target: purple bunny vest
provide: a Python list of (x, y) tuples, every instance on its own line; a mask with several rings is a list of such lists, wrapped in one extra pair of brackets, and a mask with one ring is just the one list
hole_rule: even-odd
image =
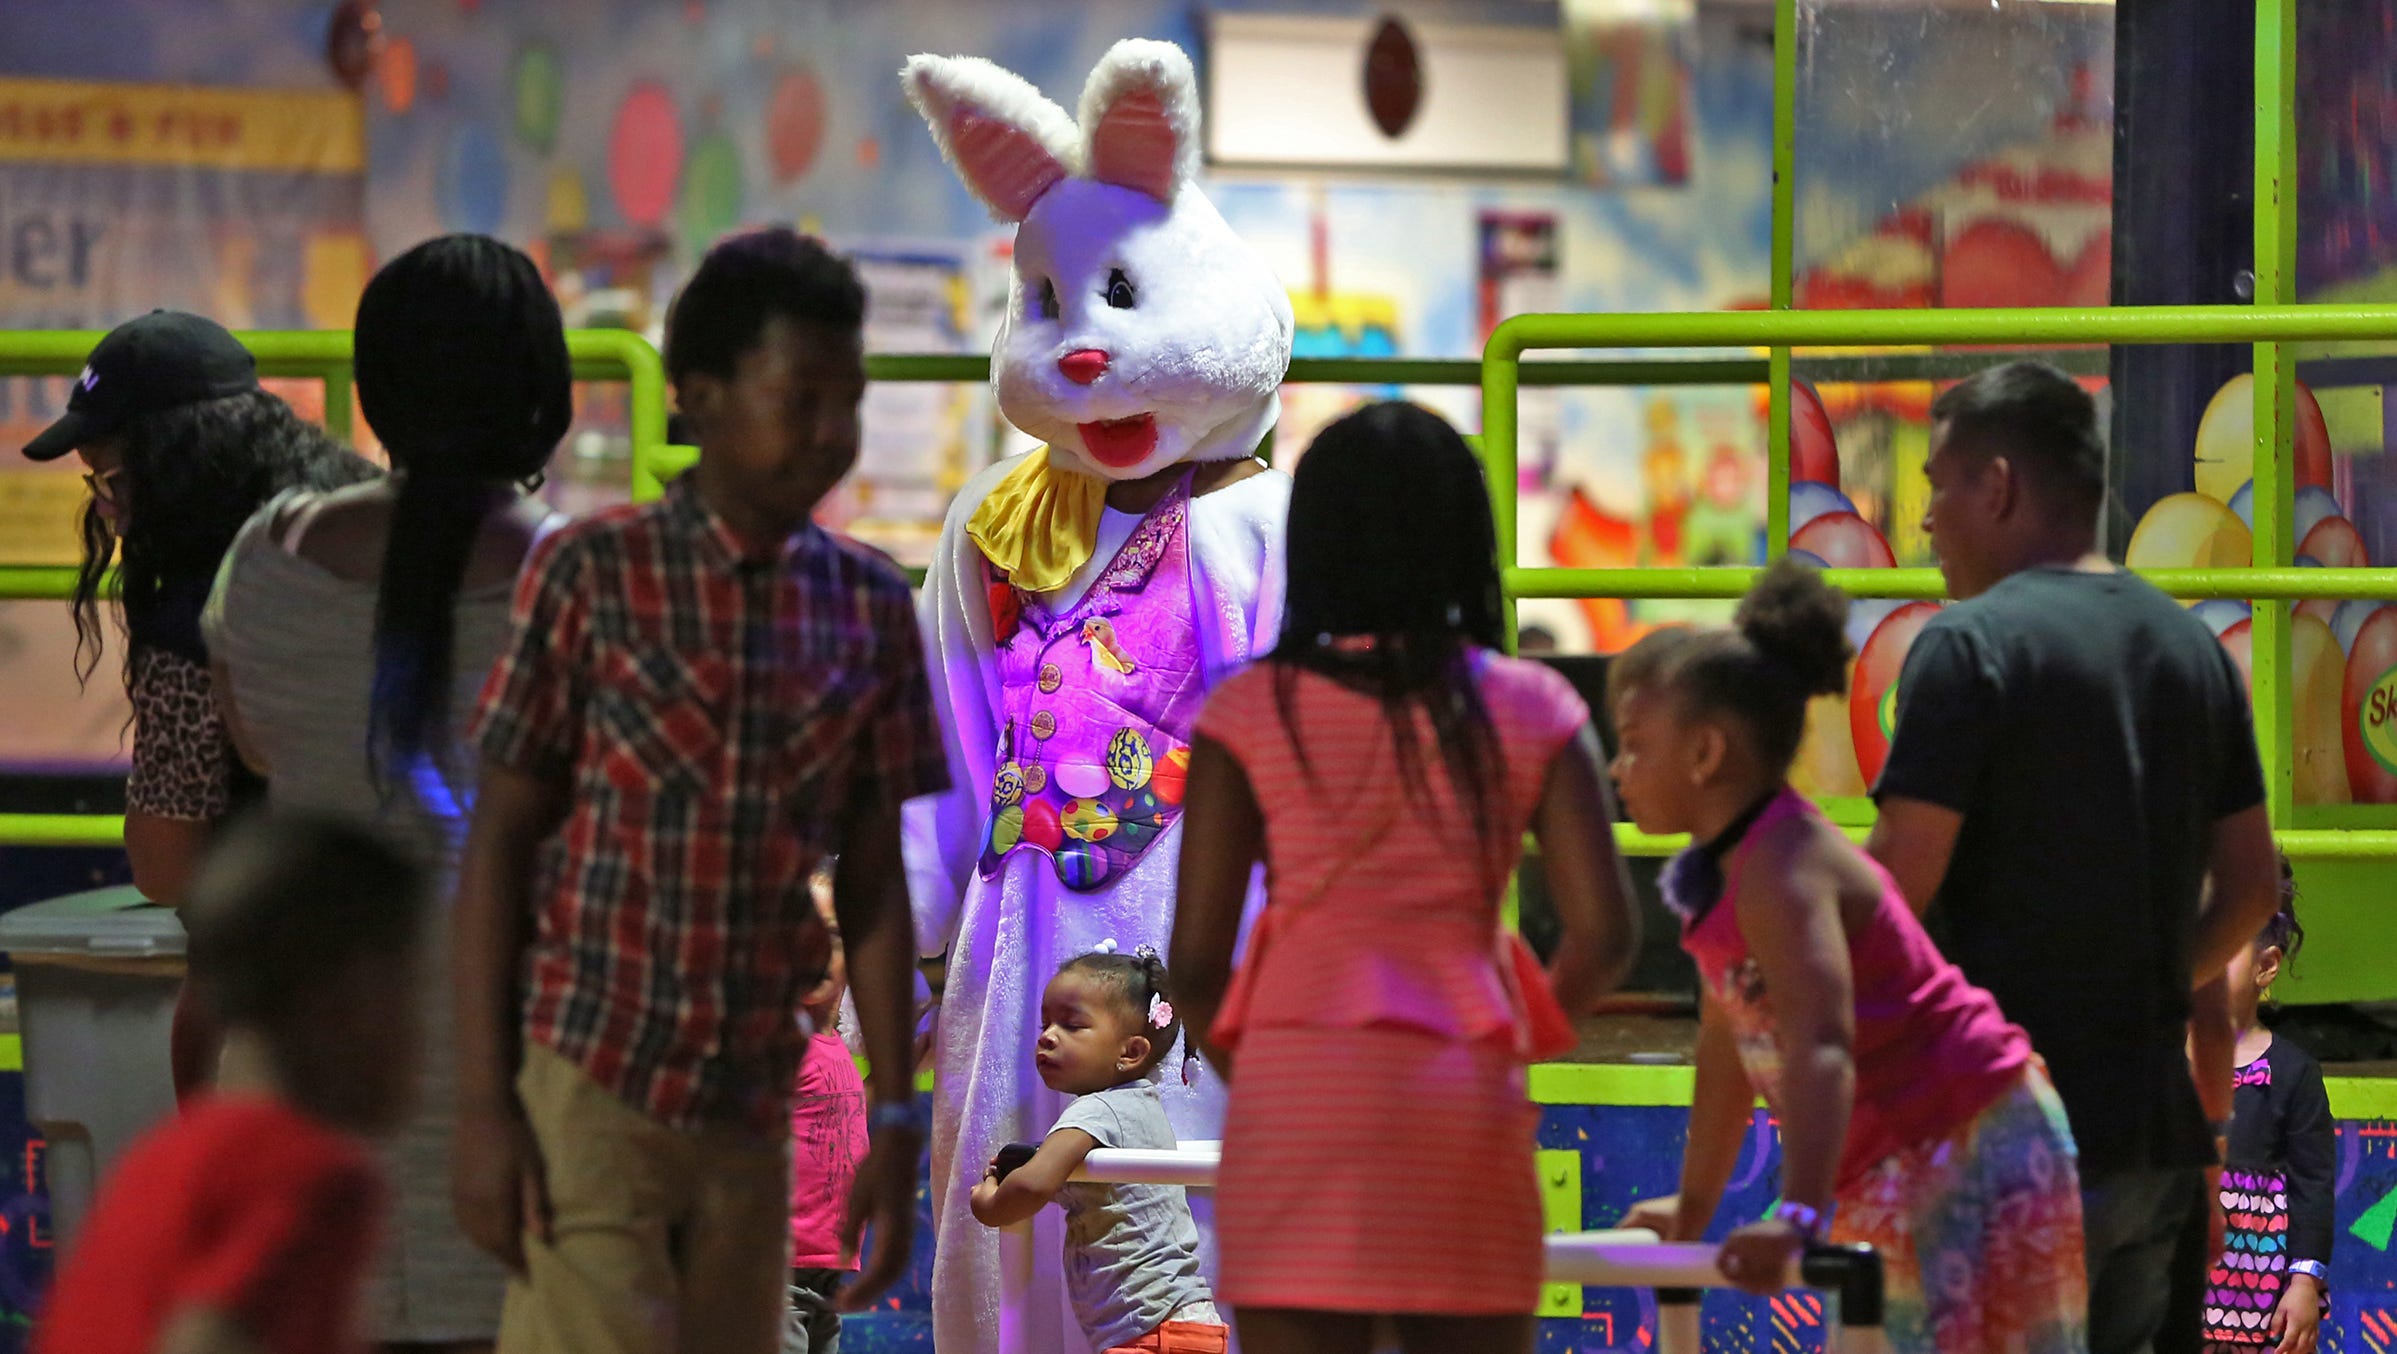
[(1138, 860), (1180, 814), (1189, 758), (1189, 739), (1205, 698), (1186, 530), (1192, 476), (1188, 475), (1141, 521), (1086, 595), (1054, 614), (1036, 600), (1016, 596), (1017, 618), (996, 618), (1003, 708), (1002, 732), (979, 873), (991, 878), (1017, 850), (1048, 854), (1063, 886), (1079, 892), (1102, 888)]

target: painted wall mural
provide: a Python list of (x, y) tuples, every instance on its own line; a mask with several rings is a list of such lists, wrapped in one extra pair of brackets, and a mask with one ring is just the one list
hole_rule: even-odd
[[(1143, 0), (1063, 7), (1026, 0), (891, 6), (844, 0), (794, 5), (765, 0), (593, 0), (566, 12), (528, 0), (456, 0), (387, 8), (383, 55), (364, 83), (369, 262), (444, 229), (494, 230), (543, 257), (574, 320), (657, 330), (665, 298), (708, 240), (739, 225), (787, 221), (862, 249), (933, 243), (974, 261), (988, 254), (989, 224), (912, 130), (887, 75), (926, 42), (991, 57), (1061, 91), (1115, 38), (1141, 34), (1195, 46), (1207, 7)], [(1576, 121), (1614, 149), (1603, 187), (1496, 180), (1228, 176), (1210, 186), (1233, 225), (1271, 258), (1326, 351), (1474, 357), (1488, 328), (1486, 221), (1522, 217), (1549, 221), (1539, 304), (1599, 312), (1754, 305), (1767, 293), (1771, 117), (1769, 25), (1739, 8), (1620, 0), (1541, 8), (1497, 0), (1426, 0), (1408, 10), (1448, 21), (1557, 24), (1579, 59)], [(2091, 248), (2059, 226), (2047, 160), (2013, 154), (2104, 95), (2071, 72), (2103, 69), (2103, 27), (2086, 16), (1928, 27), (1842, 14), (1808, 49), (1800, 249), (1825, 303), (1853, 278), (1904, 285), (1924, 268), (1900, 205), (1936, 192), (1995, 200), (2026, 221), (2068, 272)], [(1540, 444), (1524, 461), (1523, 563), (1586, 562), (1591, 541), (1633, 532), (1628, 561), (1752, 557), (1736, 547), (1762, 519), (1761, 419), (1743, 391), (1601, 389), (1558, 392), (1526, 409)], [(213, 36), (229, 19), (176, 25), (200, 0), (140, 0), (121, 47), (92, 44), (64, 0), (28, 0), (0, 18), (2, 49), (94, 77), (145, 71), (223, 82), (324, 87), (325, 6), (309, 22), (253, 14), (265, 0), (239, 0), (231, 17), (282, 37), (241, 50)], [(1535, 603), (1524, 614), (1569, 648), (1612, 645), (1688, 608)], [(1355, 401), (1386, 390), (1293, 390), (1289, 441)], [(990, 420), (967, 410), (940, 458), (972, 466), (1000, 445)], [(2021, 239), (1958, 219), (1947, 250), (2009, 262)], [(1407, 390), (1471, 426), (1480, 415), (1470, 388)], [(1242, 1), (1217, 7), (1363, 13), (1362, 0)], [(1895, 119), (1866, 116), (1874, 90), (1901, 102), (1935, 86), (1945, 97)], [(1999, 40), (2023, 59), (2004, 70), (1957, 54)], [(1892, 492), (1860, 483), (1847, 491), (1868, 514)], [(1959, 129), (1940, 109), (1975, 103), (1993, 108)]]

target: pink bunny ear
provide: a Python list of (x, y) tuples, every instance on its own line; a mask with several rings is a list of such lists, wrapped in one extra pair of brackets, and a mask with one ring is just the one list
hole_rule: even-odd
[(1181, 185), (1195, 178), (1199, 164), (1199, 103), (1193, 70), (1187, 56), (1171, 43), (1133, 39), (1116, 43), (1093, 71), (1081, 99), (1079, 120), (1087, 138), (1086, 171), (1094, 180), (1131, 188), (1170, 204)]
[(910, 57), (901, 75), (905, 90), (930, 127), (937, 143), (970, 191), (1003, 221), (1021, 222), (1041, 196), (1075, 169), (1075, 129), (1064, 111), (1015, 74), (978, 58)]

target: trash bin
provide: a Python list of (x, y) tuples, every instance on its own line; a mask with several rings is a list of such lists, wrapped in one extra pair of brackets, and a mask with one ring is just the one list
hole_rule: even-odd
[(27, 1117), (48, 1141), (46, 1179), (53, 1236), (62, 1248), (72, 1242), (92, 1204), (97, 1183), (136, 1138), (175, 1109), (169, 1053), (172, 1019), (185, 969), (183, 928), (174, 910), (151, 904), (132, 887), (114, 887), (70, 895), (0, 914), (0, 950), (8, 954), (14, 967), (22, 1032)]

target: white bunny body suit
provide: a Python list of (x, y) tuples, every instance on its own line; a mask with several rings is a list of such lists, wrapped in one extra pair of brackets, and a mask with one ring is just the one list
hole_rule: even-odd
[[(906, 861), (924, 954), (949, 956), (938, 1026), (933, 1140), (935, 1344), (942, 1354), (1071, 1354), (1086, 1346), (1065, 1304), (1060, 1214), (1044, 1209), (1031, 1228), (985, 1229), (969, 1212), (969, 1195), (995, 1150), (1009, 1142), (1038, 1142), (1067, 1098), (1038, 1080), (1033, 1057), (1047, 979), (1067, 960), (1110, 940), (1168, 951), (1178, 865), (1178, 788), (1137, 851), (1124, 849), (1138, 837), (1124, 800), (1171, 746), (1188, 744), (1195, 703), (1179, 697), (1166, 724), (1141, 723), (1137, 770), (1092, 794), (1125, 828), (1094, 878), (1092, 840), (1066, 840), (1052, 811), (1042, 846), (1026, 821), (1048, 775), (1024, 749), (1108, 744), (1108, 731), (1017, 719), (1061, 682), (1103, 685), (1127, 673), (1124, 710), (1155, 656), (1193, 664), (1206, 687), (1270, 647), (1280, 629), (1288, 477), (1268, 470), (1183, 502), (1179, 489), (1150, 517), (1100, 510), (1105, 485), (1248, 456), (1274, 424), (1293, 325), (1286, 293), (1188, 180), (1197, 162), (1196, 90), (1186, 58), (1164, 43), (1126, 42), (1111, 51), (1083, 99), (1080, 128), (1020, 80), (978, 60), (913, 59), (907, 85), (965, 181), (1001, 218), (1020, 222), (1010, 311), (992, 359), (1000, 407), (1047, 450), (1018, 457), (973, 479), (953, 503), (927, 579), (921, 614), (955, 790), (908, 806)], [(1124, 577), (1110, 568), (1163, 539), (1163, 513), (1177, 521), (1170, 548), (1180, 553), (1108, 612), (1125, 649), (1036, 669), (1000, 646), (1019, 634), (1019, 610), (1054, 621)], [(1204, 1068), (1185, 1086), (1179, 1052), (1165, 1061), (1161, 1092), (1177, 1138), (1216, 1139), (1221, 1125), (1223, 1082)], [(1067, 686), (1058, 708), (1092, 709), (1112, 698)], [(1203, 1194), (1191, 1199), (1213, 1271), (1209, 1209)], [(1042, 556), (1024, 537), (1074, 540), (1076, 549)], [(1025, 520), (1080, 522), (1075, 531), (1028, 531)], [(1158, 632), (1160, 607), (1189, 631)], [(1088, 775), (1090, 767), (1055, 761), (1056, 776)]]
[[(1003, 694), (997, 687), (979, 555), (958, 530), (1006, 467), (996, 467), (961, 492), (926, 584), (924, 619), (937, 706), (956, 734), (952, 774), (965, 791), (912, 805), (908, 841), (911, 884), (918, 900), (957, 898), (953, 914), (919, 903), (919, 934), (936, 953), (941, 935), (953, 936), (938, 1030), (933, 1155), (937, 1256), (933, 1289), (937, 1349), (994, 1354), (1081, 1348), (1060, 1288), (1061, 1214), (1043, 1209), (1030, 1232), (985, 1229), (967, 1210), (970, 1190), (999, 1146), (1042, 1139), (1067, 1100), (1042, 1085), (1032, 1066), (1042, 989), (1059, 965), (1111, 938), (1126, 952), (1145, 942), (1166, 951), (1173, 913), (1180, 832), (1176, 826), (1103, 890), (1077, 893), (1063, 886), (1049, 858), (1027, 850), (1008, 855), (998, 875), (984, 879), (976, 868), (986, 829), (985, 792), (997, 772)], [(1280, 551), (1290, 481), (1270, 472), (1192, 501), (1187, 527), (1198, 643), (1208, 684), (1270, 646), (1278, 630), (1282, 585)], [(1178, 1139), (1219, 1139), (1224, 1083), (1208, 1068), (1184, 1086), (1179, 1054), (1166, 1059), (1161, 1092)], [(1130, 532), (1134, 518), (1110, 513), (1099, 542), (1101, 563)], [(1021, 1311), (1000, 1312), (1006, 1269), (1021, 1275), (1030, 1300)], [(1211, 1247), (1207, 1197), (1193, 1192), (1191, 1204)], [(1054, 601), (1064, 607), (1079, 599), (1078, 586)]]

